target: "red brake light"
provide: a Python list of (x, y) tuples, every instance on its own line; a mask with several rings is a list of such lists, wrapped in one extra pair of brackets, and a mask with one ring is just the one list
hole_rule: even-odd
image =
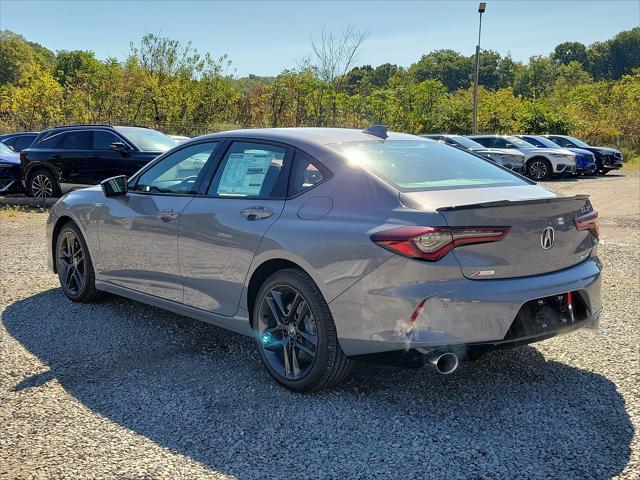
[(580, 231), (586, 230), (590, 230), (596, 237), (599, 237), (599, 229), (597, 225), (596, 220), (598, 217), (598, 213), (595, 209), (593, 211), (575, 218), (573, 219), (576, 229)]
[(500, 241), (504, 238), (511, 227), (431, 227), (405, 226), (375, 233), (370, 237), (374, 242), (392, 251), (408, 257), (430, 261), (437, 261), (457, 246)]
[(25, 152), (21, 151), (19, 155), (19, 157), (21, 162), (25, 160), (26, 156)]

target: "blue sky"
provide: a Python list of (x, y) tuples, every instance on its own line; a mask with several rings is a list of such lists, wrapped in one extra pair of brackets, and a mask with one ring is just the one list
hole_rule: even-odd
[[(477, 38), (477, 1), (391, 2), (380, 1), (270, 2), (234, 2), (149, 0), (143, 1), (58, 1), (0, 0), (0, 28), (14, 31), (53, 50), (93, 50), (100, 59), (112, 56), (122, 59), (128, 54), (130, 41), (138, 41), (145, 32), (157, 33), (186, 42), (190, 40), (199, 51), (212, 53), (216, 58), (226, 52), (232, 60), (236, 75), (271, 75), (295, 66), (295, 61), (309, 53), (311, 36), (317, 38), (323, 27), (337, 32), (350, 23), (369, 33), (359, 63), (377, 65), (388, 62), (406, 66), (416, 61), (422, 54), (435, 49), (450, 48), (468, 55), (473, 54)], [(516, 60), (526, 61), (531, 55), (548, 54), (558, 42), (579, 41), (587, 44), (608, 39), (617, 33), (640, 25), (640, 0), (560, 1), (549, 0), (529, 1), (488, 0), (483, 22), (482, 48), (495, 50), (503, 54), (511, 53)]]

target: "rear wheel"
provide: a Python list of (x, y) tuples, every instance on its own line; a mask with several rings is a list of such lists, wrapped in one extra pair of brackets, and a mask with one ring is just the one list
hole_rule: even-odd
[(85, 242), (79, 229), (75, 223), (71, 222), (62, 227), (56, 241), (56, 263), (59, 280), (64, 293), (71, 301), (85, 303), (98, 299), (101, 293), (95, 289), (95, 275), (91, 259)]
[(60, 188), (54, 175), (47, 170), (40, 169), (30, 174), (27, 184), (27, 190), (30, 196), (43, 199), (47, 198), (58, 197), (60, 196)]
[(297, 269), (287, 269), (275, 273), (264, 282), (257, 296), (253, 314), (253, 328), (259, 351), (264, 364), (271, 375), (280, 383), (290, 390), (298, 392), (309, 392), (332, 386), (341, 381), (349, 372), (351, 363), (338, 344), (336, 329), (329, 308), (318, 287), (308, 275)]
[(552, 170), (551, 165), (548, 160), (541, 158), (531, 159), (527, 164), (526, 171), (527, 176), (532, 179), (536, 181), (546, 180), (551, 176)]

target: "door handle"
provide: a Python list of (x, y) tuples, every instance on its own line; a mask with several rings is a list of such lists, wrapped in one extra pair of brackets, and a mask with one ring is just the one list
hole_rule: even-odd
[(60, 159), (61, 157), (62, 156), (58, 154), (54, 154), (50, 157), (53, 159)]
[(248, 220), (252, 221), (265, 219), (271, 217), (274, 213), (274, 211), (268, 208), (261, 206), (255, 206), (257, 207), (252, 207), (244, 209), (240, 213)]
[(167, 222), (170, 221), (177, 219), (179, 215), (179, 213), (174, 211), (174, 210), (169, 208), (164, 210), (157, 215), (160, 219)]

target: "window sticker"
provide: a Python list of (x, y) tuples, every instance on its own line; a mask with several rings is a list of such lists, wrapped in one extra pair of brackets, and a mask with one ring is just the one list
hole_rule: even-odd
[(272, 153), (231, 153), (229, 157), (219, 183), (217, 191), (217, 195), (248, 196), (259, 196), (263, 184), (268, 170), (274, 157)]

